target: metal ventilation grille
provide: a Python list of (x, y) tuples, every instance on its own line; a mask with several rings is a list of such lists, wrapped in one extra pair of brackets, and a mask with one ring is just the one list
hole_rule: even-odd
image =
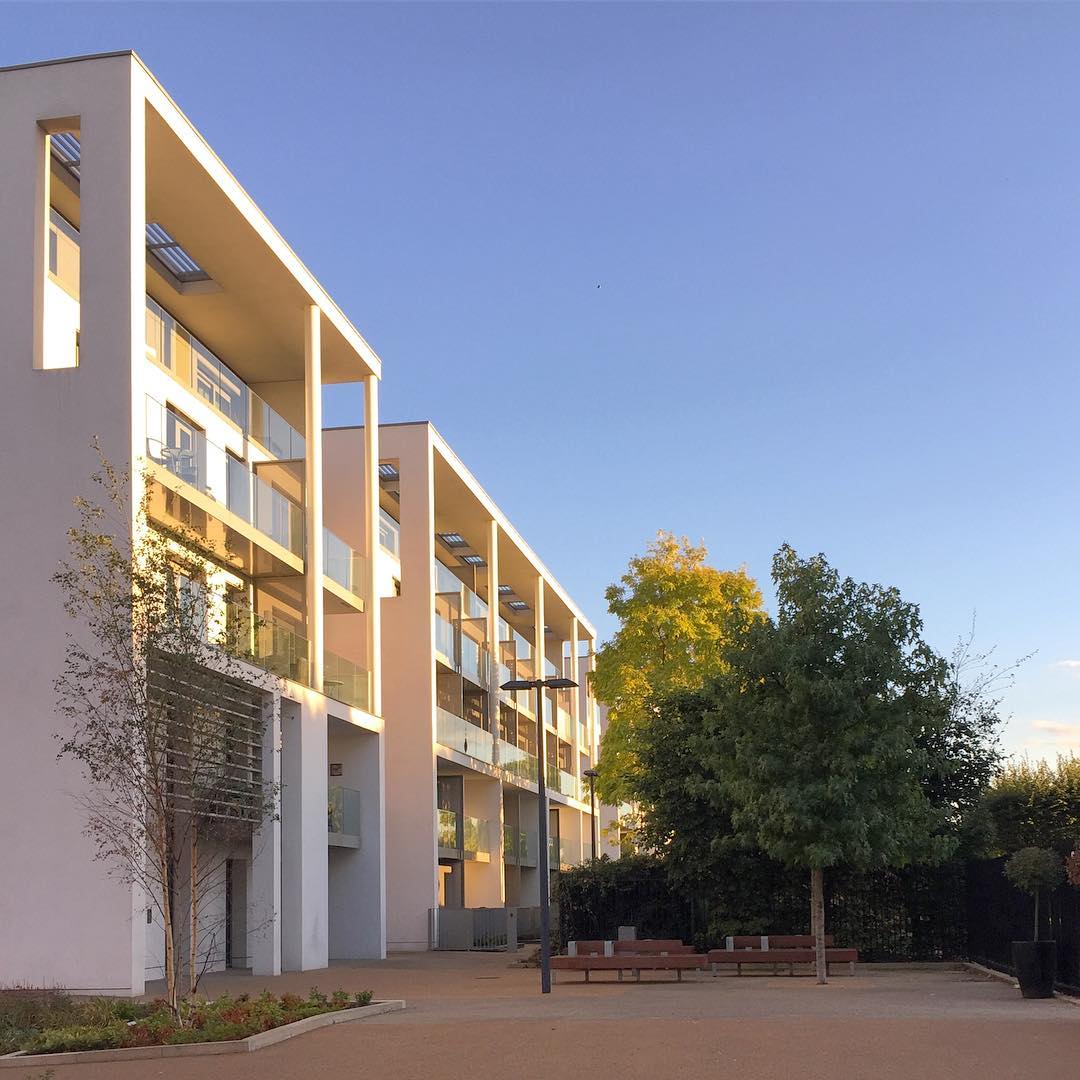
[(81, 158), (81, 147), (79, 139), (71, 133), (60, 133), (50, 136), (50, 145), (52, 154), (61, 166), (65, 168), (76, 180), (80, 180)]
[(210, 276), (168, 232), (160, 223), (151, 222), (146, 225), (147, 249), (156, 256), (178, 281), (187, 282), (209, 280)]

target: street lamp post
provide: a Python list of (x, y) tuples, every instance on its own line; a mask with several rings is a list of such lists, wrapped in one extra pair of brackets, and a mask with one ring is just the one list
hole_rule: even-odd
[(596, 768), (591, 768), (584, 770), (583, 775), (588, 778), (590, 791), (590, 813), (592, 848), (592, 860), (594, 861), (598, 858), (597, 849), (597, 828), (595, 794), (595, 782), (599, 774)]
[(540, 927), (541, 993), (550, 993), (551, 985), (550, 952), (550, 879), (548, 841), (548, 804), (546, 784), (546, 733), (544, 725), (543, 696), (544, 689), (564, 689), (575, 688), (578, 684), (567, 678), (551, 677), (529, 680), (511, 680), (501, 685), (503, 691), (536, 690), (536, 714), (538, 729), (538, 768), (539, 838), (538, 865), (540, 900)]

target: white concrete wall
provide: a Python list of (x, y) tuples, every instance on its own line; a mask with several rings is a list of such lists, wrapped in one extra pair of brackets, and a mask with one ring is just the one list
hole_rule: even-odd
[(298, 971), (327, 967), (329, 953), (328, 926), (327, 771), (327, 717), (319, 695), (305, 695), (301, 701), (282, 699), (281, 801), (281, 953), (283, 970)]
[[(386, 725), (386, 812), (387, 932), (389, 949), (426, 949), (428, 945), (428, 911), (438, 904), (434, 730), (434, 623), (433, 619), (434, 503), (431, 436), (428, 426), (382, 426), (380, 451), (385, 458), (398, 460), (401, 474), (401, 535), (402, 595), (382, 601), (383, 712)], [(325, 443), (328, 461), (336, 433), (329, 432)]]
[(386, 956), (385, 933), (386, 906), (384, 860), (383, 771), (380, 735), (353, 727), (331, 718), (327, 760), (342, 764), (343, 775), (328, 782), (359, 790), (361, 802), (360, 848), (334, 848), (329, 851), (329, 956), (334, 959), (378, 959)]
[[(0, 712), (0, 788), (6, 809), (0, 822), (0, 981), (121, 992), (142, 992), (146, 909), (130, 887), (108, 877), (83, 831), (85, 816), (74, 799), (85, 790), (78, 768), (56, 760), (55, 732), (61, 729), (52, 687), (62, 665), (65, 632), (71, 627), (49, 578), (67, 552), (66, 530), (73, 522), (72, 497), (88, 493), (94, 435), (113, 464), (127, 468), (141, 435), (133, 407), (139, 393), (131, 367), (132, 348), (142, 331), (141, 297), (145, 289), (142, 95), (133, 91), (136, 67), (127, 55), (81, 64), (0, 73), (0, 331), (0, 399), (6, 403), (0, 434), (0, 500), (5, 524), (0, 533), (0, 582), (5, 622), (34, 647), (0, 651), (0, 678), (12, 707)], [(46, 141), (39, 120), (80, 115), (83, 147), (81, 364), (78, 368), (44, 369), (44, 311), (46, 211)]]

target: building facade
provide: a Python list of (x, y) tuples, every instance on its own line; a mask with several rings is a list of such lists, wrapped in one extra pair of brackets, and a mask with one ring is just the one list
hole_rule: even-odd
[[(131, 512), (145, 503), (150, 528), (196, 537), (182, 557), (206, 595), (207, 627), (241, 609), (254, 614), (242, 675), (220, 689), (266, 720), (259, 756), (263, 776), (280, 787), (278, 814), (225, 853), (204, 952), (209, 969), (231, 966), (264, 974), (324, 967), (330, 959), (382, 957), (388, 948), (430, 948), (440, 908), (531, 908), (538, 898), (536, 772), (546, 729), (553, 864), (570, 865), (590, 856), (589, 799), (581, 775), (596, 759), (598, 724), (586, 680), (596, 632), (430, 424), (379, 424), (380, 360), (137, 57), (126, 52), (0, 70), (0, 385), (6, 410), (0, 440), (4, 610), (21, 643), (0, 656), (10, 707), (0, 716), (0, 984), (59, 985), (74, 991), (137, 993), (162, 973), (163, 931), (144, 893), (107, 875), (84, 831), (81, 770), (56, 756), (59, 717), (54, 689), (71, 627), (51, 577), (66, 554), (75, 497), (88, 495), (96, 451), (129, 474)], [(548, 698), (540, 725), (532, 702), (497, 689), (508, 677), (559, 671), (583, 686)], [(364, 425), (323, 431), (322, 388), (343, 382), (363, 386)]]

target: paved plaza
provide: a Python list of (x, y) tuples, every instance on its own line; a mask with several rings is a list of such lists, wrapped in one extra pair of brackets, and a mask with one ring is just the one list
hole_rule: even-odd
[(374, 1080), (547, 1080), (556, 1075), (642, 1080), (659, 1078), (732, 1077), (748, 1080), (931, 1080), (1044, 1080), (1080, 1075), (1080, 1008), (1061, 1000), (1023, 1001), (1011, 986), (964, 970), (861, 969), (855, 977), (837, 975), (823, 988), (811, 978), (763, 975), (703, 976), (676, 983), (663, 974), (641, 983), (580, 983), (578, 975), (566, 975), (546, 999), (538, 993), (539, 972), (515, 966), (505, 954), (442, 954), (399, 954), (386, 961), (336, 965), (327, 970), (262, 980), (242, 975), (213, 976), (203, 983), (206, 993), (322, 988), (373, 989), (377, 998), (406, 998), (407, 1011), (328, 1028), (249, 1055), (56, 1067), (54, 1080), (134, 1080), (138, 1078), (191, 1078), (195, 1080), (336, 1080), (342, 1078)]

